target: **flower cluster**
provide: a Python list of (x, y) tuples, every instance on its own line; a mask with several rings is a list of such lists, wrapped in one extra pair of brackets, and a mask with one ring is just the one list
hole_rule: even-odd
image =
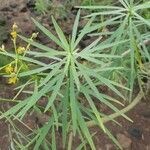
[(12, 28), (12, 32), (10, 33), (13, 39), (16, 40), (17, 36), (17, 29), (18, 27), (16, 23), (14, 23)]
[[(18, 33), (17, 34), (18, 27), (16, 23), (14, 23), (12, 27), (12, 29), (10, 33), (12, 41), (13, 41), (13, 45), (15, 53), (15, 55), (16, 57), (8, 64), (3, 67), (3, 69), (5, 73), (9, 78), (8, 79), (8, 83), (11, 84), (15, 84), (19, 79), (18, 80), (18, 75), (23, 65), (21, 64), (23, 64), (22, 60), (19, 59), (19, 55), (25, 56), (26, 55), (26, 51), (29, 50), (30, 46), (30, 44), (26, 44), (28, 45), (26, 47), (22, 46), (21, 47), (20, 43), (18, 47), (17, 41)], [(31, 37), (28, 39), (32, 40), (36, 38), (38, 33), (33, 33)], [(1, 51), (5, 53), (7, 53), (6, 49), (5, 51), (5, 47), (3, 44), (0, 48)]]
[(18, 80), (17, 75), (16, 75), (14, 66), (10, 63), (10, 64), (7, 65), (4, 69), (6, 74), (11, 76), (9, 78), (8, 80), (8, 83), (11, 84), (15, 84), (17, 81)]
[(7, 74), (11, 74), (14, 70), (14, 69), (10, 63), (9, 65), (5, 67), (5, 71)]
[(23, 54), (25, 51), (26, 50), (25, 47), (19, 46), (16, 50), (17, 54)]

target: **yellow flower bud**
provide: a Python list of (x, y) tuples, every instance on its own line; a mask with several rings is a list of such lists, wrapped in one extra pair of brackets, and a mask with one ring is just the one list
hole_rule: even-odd
[(17, 31), (16, 31), (18, 27), (16, 23), (14, 23), (12, 27), (12, 32), (10, 33), (13, 39), (16, 39), (17, 37)]
[(17, 37), (17, 32), (15, 31), (13, 31), (10, 33), (13, 39), (16, 39)]
[(26, 49), (24, 48), (26, 47), (20, 47), (22, 46), (18, 47), (16, 51), (17, 51), (18, 54), (20, 54), (24, 53)]
[(5, 71), (7, 74), (11, 74), (14, 70), (14, 69), (11, 65), (10, 63), (9, 65), (5, 67)]
[(16, 30), (18, 27), (16, 23), (14, 23), (12, 27), (13, 31), (17, 31)]
[(5, 51), (5, 46), (3, 44), (0, 48), (1, 51)]
[(39, 33), (33, 33), (32, 36), (32, 38), (36, 38), (38, 34)]
[(14, 77), (10, 77), (8, 80), (8, 84), (15, 84), (17, 81), (18, 79), (15, 75)]

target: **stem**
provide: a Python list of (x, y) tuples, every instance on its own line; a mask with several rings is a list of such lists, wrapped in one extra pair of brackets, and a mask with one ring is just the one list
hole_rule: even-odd
[[(127, 55), (130, 53), (130, 49), (129, 49), (125, 51), (121, 56), (125, 57)], [(150, 40), (145, 40), (142, 42), (146, 45), (149, 45), (150, 44)], [(143, 44), (141, 43), (137, 46), (141, 46)]]
[(73, 133), (71, 132), (69, 136), (68, 149), (66, 150), (72, 150), (72, 146), (73, 138)]
[(10, 99), (0, 98), (0, 101), (9, 102), (18, 103), (22, 101), (20, 100), (14, 100)]
[[(123, 114), (129, 111), (130, 110), (140, 102), (143, 97), (144, 96), (142, 91), (140, 91), (136, 97), (128, 106), (123, 109), (118, 112), (120, 113), (117, 112), (112, 114), (107, 117), (103, 117), (102, 119), (103, 123), (105, 123), (120, 116), (120, 114)], [(92, 120), (93, 121), (88, 121), (87, 124), (88, 127), (92, 127), (98, 124)]]

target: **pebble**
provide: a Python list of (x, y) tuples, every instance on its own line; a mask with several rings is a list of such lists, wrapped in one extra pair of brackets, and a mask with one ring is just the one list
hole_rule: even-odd
[(16, 8), (18, 6), (17, 3), (13, 3), (11, 4), (10, 5), (11, 8)]
[(150, 111), (145, 111), (147, 112), (143, 112), (141, 115), (145, 118), (150, 119)]
[(112, 150), (113, 146), (112, 144), (107, 144), (105, 145), (106, 149), (107, 150)]
[(6, 24), (6, 20), (5, 19), (1, 19), (0, 17), (0, 26), (5, 26)]
[(123, 134), (119, 133), (117, 135), (117, 139), (120, 144), (122, 147), (122, 148), (127, 149), (129, 149), (131, 146), (132, 142), (130, 138)]
[(131, 136), (139, 140), (141, 140), (143, 135), (142, 136), (142, 131), (138, 128), (130, 128), (129, 131), (128, 131)]

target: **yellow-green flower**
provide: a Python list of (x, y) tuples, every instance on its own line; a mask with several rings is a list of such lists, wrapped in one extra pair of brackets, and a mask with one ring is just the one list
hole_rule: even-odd
[(17, 32), (15, 31), (13, 31), (10, 33), (13, 39), (16, 39), (17, 37)]
[(1, 51), (5, 51), (5, 46), (3, 44), (0, 48)]
[(5, 71), (7, 74), (11, 74), (14, 70), (14, 69), (11, 65), (10, 63), (9, 65), (5, 67)]
[(17, 48), (16, 52), (19, 54), (20, 54), (24, 53), (26, 49), (24, 48), (26, 47), (21, 47), (21, 46)]
[(14, 77), (10, 77), (8, 80), (8, 84), (15, 84), (17, 81), (18, 79), (15, 75)]
[(16, 23), (14, 23), (12, 27), (13, 31), (16, 31), (18, 27)]
[(33, 33), (31, 38), (36, 38), (38, 35), (38, 33)]
[(10, 33), (13, 39), (16, 39), (17, 37), (17, 29), (18, 27), (16, 23), (14, 23), (12, 27), (12, 32)]

